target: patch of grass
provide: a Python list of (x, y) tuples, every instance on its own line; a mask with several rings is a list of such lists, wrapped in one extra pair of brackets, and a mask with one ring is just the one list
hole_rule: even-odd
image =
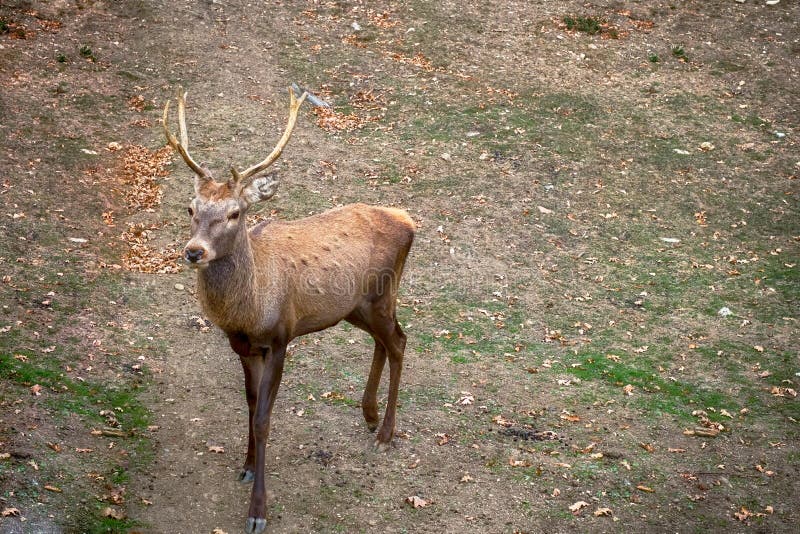
[(579, 16), (575, 17), (571, 16), (564, 16), (562, 20), (565, 24), (568, 30), (572, 31), (573, 30), (583, 32), (592, 35), (599, 34), (602, 30), (601, 21), (595, 17), (589, 16)]
[[(712, 407), (723, 406), (729, 409), (738, 409), (738, 402), (721, 392), (707, 389), (684, 381), (665, 379), (646, 366), (646, 360), (636, 364), (615, 362), (599, 354), (583, 354), (579, 359), (579, 365), (567, 367), (567, 371), (585, 381), (602, 381), (619, 388), (629, 384), (634, 386), (636, 393), (631, 399), (651, 413), (668, 413), (687, 420), (691, 419), (691, 411), (700, 407)], [(713, 418), (714, 413), (708, 415)]]
[(771, 127), (771, 123), (767, 120), (762, 118), (755, 114), (751, 114), (743, 116), (735, 113), (730, 116), (732, 121), (758, 129), (768, 129)]
[(671, 47), (671, 55), (681, 61), (688, 61), (688, 56), (683, 46), (681, 45), (675, 45)]
[(80, 56), (93, 62), (97, 60), (91, 48), (87, 45), (82, 45), (79, 50)]

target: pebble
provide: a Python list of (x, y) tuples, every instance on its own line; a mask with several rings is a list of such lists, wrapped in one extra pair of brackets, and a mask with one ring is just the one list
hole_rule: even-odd
[(185, 288), (184, 284), (176, 283), (174, 286), (175, 289), (179, 291), (183, 291)]

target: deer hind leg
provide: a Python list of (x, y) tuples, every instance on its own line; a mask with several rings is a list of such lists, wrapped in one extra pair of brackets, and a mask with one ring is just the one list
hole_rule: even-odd
[(382, 451), (389, 448), (394, 434), (396, 417), (396, 410), (406, 342), (406, 337), (395, 317), (393, 312), (387, 329), (381, 329), (379, 336), (386, 349), (386, 353), (389, 363), (389, 387), (386, 410), (383, 422), (378, 432), (375, 443), (375, 447)]
[(378, 428), (379, 420), (377, 401), (377, 391), (380, 381), (382, 373), (387, 357), (387, 352), (384, 346), (379, 340), (375, 339), (375, 346), (373, 358), (368, 378), (362, 398), (362, 412), (368, 428), (372, 433)]
[(377, 392), (387, 357), (386, 349), (380, 339), (373, 334), (373, 329), (370, 323), (371, 319), (368, 314), (363, 313), (359, 310), (356, 310), (345, 318), (348, 322), (372, 335), (375, 345), (373, 358), (363, 395), (361, 404), (363, 416), (370, 432), (374, 432), (377, 428), (380, 422), (378, 413), (377, 398)]

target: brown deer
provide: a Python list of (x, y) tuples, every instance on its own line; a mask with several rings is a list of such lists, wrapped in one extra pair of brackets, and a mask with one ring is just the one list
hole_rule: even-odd
[(390, 371), (387, 408), (374, 445), (381, 450), (389, 447), (394, 434), (396, 409), (406, 338), (396, 318), (396, 299), (403, 267), (413, 240), (415, 225), (406, 212), (397, 209), (356, 204), (340, 207), (299, 220), (262, 223), (248, 230), (245, 218), (249, 207), (274, 196), (278, 183), (275, 174), (258, 176), (277, 160), (290, 137), (306, 92), (298, 99), (290, 89), (290, 112), (285, 132), (269, 156), (261, 162), (241, 172), (231, 167), (232, 178), (220, 183), (189, 155), (185, 111), (185, 93), (178, 94), (179, 142), (167, 125), (170, 101), (165, 104), (162, 123), (168, 141), (195, 174), (195, 197), (187, 210), (191, 219), (191, 236), (183, 251), (184, 259), (197, 270), (197, 294), (205, 314), (227, 334), (232, 349), (239, 357), (243, 368), (249, 414), (248, 450), (239, 480), (253, 483), (246, 532), (259, 533), (265, 529), (265, 446), (269, 433), (270, 419), (283, 370), (287, 344), (295, 337), (328, 328), (344, 320), (369, 333), (375, 341), (374, 355), (361, 402), (363, 416), (370, 431), (378, 429), (377, 390), (387, 357)]

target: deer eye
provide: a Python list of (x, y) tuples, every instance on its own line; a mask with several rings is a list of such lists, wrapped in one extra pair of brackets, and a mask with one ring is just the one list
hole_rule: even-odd
[(236, 220), (239, 218), (240, 214), (239, 210), (237, 210), (232, 212), (228, 215), (228, 219), (231, 220)]
[(189, 216), (193, 216), (194, 214), (194, 209), (193, 211), (192, 207), (188, 207), (187, 210)]

